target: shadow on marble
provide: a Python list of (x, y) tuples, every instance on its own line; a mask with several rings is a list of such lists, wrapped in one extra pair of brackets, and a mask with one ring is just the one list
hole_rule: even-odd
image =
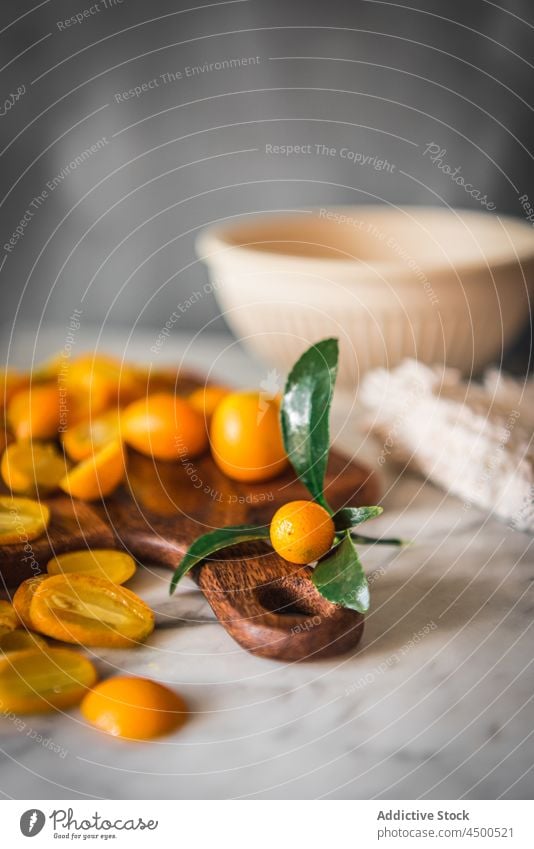
[(427, 577), (422, 573), (412, 580), (408, 579), (402, 585), (391, 576), (383, 576), (373, 590), (373, 608), (367, 616), (364, 637), (356, 656), (401, 652), (414, 641), (419, 643), (432, 633), (440, 633), (440, 644), (444, 644), (444, 632), (459, 632), (466, 624), (475, 619), (478, 627), (496, 617), (495, 581), (478, 576), (476, 580), (459, 582), (457, 576), (443, 576), (436, 578), (435, 574)]

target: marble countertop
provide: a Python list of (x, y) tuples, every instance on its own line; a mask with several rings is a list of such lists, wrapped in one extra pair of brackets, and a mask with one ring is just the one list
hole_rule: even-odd
[[(412, 545), (400, 551), (383, 547), (364, 551), (364, 563), (372, 578), (372, 605), (362, 643), (353, 655), (304, 664), (287, 664), (250, 657), (225, 633), (194, 584), (184, 581), (175, 597), (168, 597), (168, 571), (141, 569), (130, 585), (155, 608), (159, 627), (144, 646), (132, 651), (98, 650), (95, 658), (101, 673), (122, 672), (149, 676), (178, 688), (192, 706), (191, 720), (178, 734), (155, 742), (135, 744), (109, 738), (87, 727), (77, 711), (40, 717), (0, 716), (1, 792), (5, 797), (30, 799), (121, 798), (531, 798), (534, 787), (533, 672), (534, 570), (532, 538), (482, 514), (415, 477), (385, 469), (383, 503), (386, 515), (375, 521), (373, 530), (412, 539)], [(226, 335), (200, 338), (176, 336), (166, 342), (165, 361), (181, 358), (236, 384), (255, 384), (266, 372)], [(378, 447), (359, 433), (357, 413), (346, 417), (350, 399), (337, 398), (333, 428), (338, 446), (372, 461)], [(52, 327), (39, 335), (36, 354), (44, 357), (57, 348), (58, 333)], [(129, 345), (128, 356), (149, 360), (150, 336), (140, 334)], [(32, 353), (21, 332), (9, 360), (27, 365)], [(127, 334), (107, 333), (101, 346), (122, 353)]]

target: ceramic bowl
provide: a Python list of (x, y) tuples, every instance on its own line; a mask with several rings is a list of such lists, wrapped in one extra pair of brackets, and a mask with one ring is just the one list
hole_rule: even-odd
[(212, 284), (224, 316), (234, 333), (257, 355), (284, 372), (310, 343), (331, 335), (339, 337), (342, 350), (340, 382), (353, 387), (364, 372), (377, 367), (393, 367), (409, 356), (428, 364), (442, 363), (459, 369), (464, 375), (475, 374), (490, 362), (497, 362), (528, 320), (534, 281), (534, 231), (525, 221), (481, 212), (421, 207), (361, 206), (315, 209), (293, 214), (251, 215), (203, 231), (197, 241), (197, 253), (208, 265)]

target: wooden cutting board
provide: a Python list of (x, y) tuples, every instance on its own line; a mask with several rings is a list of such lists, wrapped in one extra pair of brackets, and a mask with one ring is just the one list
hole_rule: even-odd
[[(153, 563), (174, 569), (193, 540), (205, 531), (231, 524), (267, 524), (278, 506), (288, 501), (310, 496), (292, 472), (262, 484), (241, 484), (224, 477), (208, 455), (195, 461), (157, 462), (129, 450), (127, 483), (102, 503), (85, 504), (61, 495), (44, 501), (51, 508), (51, 521), (47, 534), (29, 544), (0, 547), (0, 575), (6, 588), (14, 588), (23, 580), (44, 570), (52, 555), (81, 548), (114, 547), (127, 550), (142, 563)], [(283, 560), (265, 543), (257, 542), (230, 548), (194, 569), (192, 574), (222, 625), (242, 647), (255, 654), (290, 662), (342, 654), (355, 646), (361, 638), (364, 617), (353, 611), (330, 604), (319, 594), (310, 580), (310, 567), (298, 567)], [(332, 451), (327, 476), (325, 493), (332, 506), (375, 504), (378, 496), (376, 480), (368, 470)]]

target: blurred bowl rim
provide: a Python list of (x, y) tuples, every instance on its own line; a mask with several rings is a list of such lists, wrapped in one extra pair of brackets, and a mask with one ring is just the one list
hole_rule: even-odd
[(383, 204), (348, 204), (325, 207), (307, 207), (301, 211), (253, 212), (205, 228), (196, 236), (195, 249), (198, 257), (209, 264), (221, 256), (241, 257), (263, 263), (294, 263), (300, 266), (313, 266), (317, 271), (318, 265), (325, 273), (327, 268), (342, 270), (348, 269), (365, 273), (370, 268), (382, 274), (406, 276), (406, 269), (400, 262), (352, 257), (331, 258), (316, 256), (305, 256), (289, 252), (261, 250), (251, 246), (259, 243), (257, 237), (254, 242), (230, 243), (230, 235), (238, 233), (240, 229), (251, 227), (262, 219), (268, 221), (303, 218), (311, 213), (319, 214), (323, 208), (332, 213), (355, 218), (354, 212), (396, 216), (431, 215), (435, 217), (457, 218), (462, 221), (470, 219), (480, 225), (492, 222), (492, 226), (502, 225), (509, 235), (517, 234), (517, 240), (511, 242), (508, 250), (488, 251), (483, 259), (480, 255), (448, 262), (444, 260), (417, 260), (424, 268), (426, 273), (455, 269), (492, 268), (521, 264), (534, 257), (534, 229), (527, 221), (519, 216), (505, 215), (460, 207), (445, 207), (413, 204), (398, 206)]

